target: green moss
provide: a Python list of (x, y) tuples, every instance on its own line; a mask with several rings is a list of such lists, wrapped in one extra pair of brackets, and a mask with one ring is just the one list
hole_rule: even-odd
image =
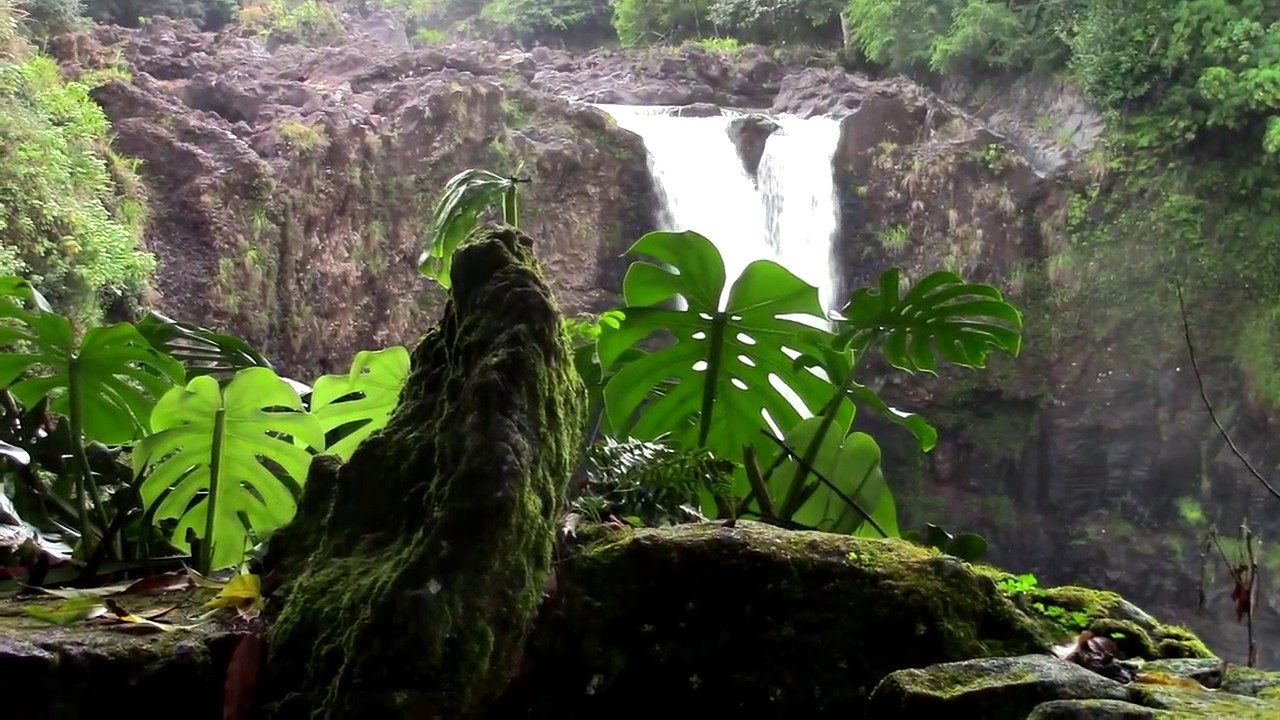
[(1245, 695), (1167, 685), (1136, 683), (1129, 686), (1132, 700), (1140, 705), (1167, 711), (1171, 717), (1188, 720), (1199, 718), (1214, 720), (1229, 718), (1233, 720), (1271, 720), (1280, 716), (1280, 708), (1270, 701)]
[(480, 231), (456, 256), (449, 303), (441, 321), (419, 343), (399, 407), (384, 429), (365, 441), (344, 467), (327, 455), (314, 462), (296, 518), (273, 539), (267, 565), (278, 569), (285, 583), (269, 638), (268, 713), (277, 717), (389, 715), (469, 717), (506, 684), (541, 601), (557, 519), (581, 440), (584, 389), (574, 370), (556, 303), (539, 275), (529, 239), (508, 229)]
[[(863, 539), (809, 532), (786, 532), (746, 521), (728, 529), (714, 523), (616, 532), (592, 541), (561, 564), (558, 583), (565, 593), (544, 618), (530, 656), (530, 671), (513, 693), (511, 713), (565, 711), (587, 713), (623, 704), (635, 713), (676, 706), (684, 710), (762, 710), (772, 717), (802, 717), (860, 711), (874, 683), (893, 670), (973, 657), (988, 657), (1040, 651), (1042, 644), (1034, 626), (986, 580), (957, 560), (903, 541)], [(706, 705), (713, 698), (735, 698), (730, 707)], [(652, 687), (663, 687), (662, 698), (649, 698)]]

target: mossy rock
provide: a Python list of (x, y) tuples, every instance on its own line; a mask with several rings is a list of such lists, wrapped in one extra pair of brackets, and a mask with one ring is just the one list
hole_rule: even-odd
[(659, 713), (674, 708), (712, 712), (748, 710), (756, 717), (832, 717), (861, 711), (874, 684), (894, 670), (962, 659), (1022, 654), (1043, 650), (1046, 638), (1033, 622), (1003, 597), (992, 581), (958, 560), (904, 541), (863, 539), (812, 532), (792, 532), (741, 520), (733, 528), (714, 523), (615, 532), (593, 541), (561, 562), (556, 583), (560, 593), (546, 608), (529, 653), (526, 675), (514, 685), (496, 717), (533, 716), (584, 717), (623, 706), (631, 713)]
[(1128, 702), (1113, 700), (1057, 700), (1038, 704), (1026, 720), (1163, 720), (1170, 717), (1168, 713)]
[(585, 389), (573, 365), (558, 306), (541, 277), (530, 239), (509, 228), (484, 228), (455, 255), (450, 296), (442, 318), (417, 346), (399, 405), (385, 427), (362, 443), (345, 465), (326, 455), (314, 461), (294, 521), (274, 535), (264, 566), (280, 573), (282, 598), (269, 606), (276, 619), (268, 635), (267, 676), (260, 697), (268, 717), (472, 717), (504, 689), (541, 603), (565, 492), (582, 442)]
[(1181, 718), (1247, 718), (1257, 720), (1280, 717), (1280, 698), (1269, 698), (1266, 689), (1280, 674), (1244, 669), (1256, 682), (1238, 682), (1233, 687), (1258, 691), (1258, 696), (1232, 690), (1233, 685), (1225, 681), (1217, 688), (1218, 681), (1223, 680), (1220, 661), (1184, 659), (1137, 663), (1136, 680), (1123, 684), (1066, 661), (1047, 655), (1032, 655), (1013, 658), (979, 659), (897, 671), (887, 676), (872, 693), (866, 717), (944, 717), (955, 720), (1033, 720)]
[(954, 719), (970, 718), (986, 720), (1024, 720), (1038, 705), (1055, 700), (1103, 700), (1126, 701), (1130, 698), (1123, 685), (1077, 665), (1048, 655), (1028, 655), (1019, 657), (989, 658), (933, 665), (922, 669), (903, 669), (889, 675), (875, 688), (868, 705), (867, 716), (875, 718), (905, 717), (913, 715)]
[(0, 600), (0, 671), (4, 717), (38, 717), (44, 720), (69, 720), (115, 713), (142, 720), (174, 718), (175, 714), (195, 720), (222, 718), (224, 684), (229, 658), (244, 630), (217, 619), (197, 623), (201, 601), (214, 594), (210, 591), (196, 591), (194, 599), (184, 592), (147, 597), (121, 597), (116, 600), (131, 612), (147, 614), (182, 606), (165, 614), (162, 620), (190, 628), (165, 632), (143, 625), (114, 622), (104, 618), (56, 626), (25, 615), (24, 608), (35, 605), (53, 605), (62, 601), (46, 596), (34, 600)]

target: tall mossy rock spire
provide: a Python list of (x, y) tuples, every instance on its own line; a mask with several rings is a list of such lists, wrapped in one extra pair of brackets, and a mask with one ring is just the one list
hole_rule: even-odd
[(555, 523), (582, 439), (585, 389), (573, 366), (557, 303), (541, 277), (529, 238), (505, 226), (479, 229), (454, 258), (451, 296), (441, 321), (419, 342), (398, 408), (385, 428), (365, 441), (345, 465), (329, 455), (313, 461), (295, 521), (274, 536), (265, 564), (282, 579), (267, 644), (266, 673), (259, 697), (266, 715), (275, 718), (474, 717), (504, 688), (517, 663), (539, 607), (552, 562)]

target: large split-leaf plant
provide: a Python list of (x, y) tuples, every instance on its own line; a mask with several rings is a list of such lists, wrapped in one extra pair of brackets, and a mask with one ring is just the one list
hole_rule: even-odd
[(240, 371), (224, 388), (211, 376), (196, 377), (184, 387), (176, 387), (158, 401), (152, 416), (152, 434), (138, 443), (133, 456), (135, 472), (146, 477), (139, 487), (143, 502), (154, 521), (178, 520), (170, 541), (178, 548), (189, 551), (188, 530), (199, 538), (198, 567), (204, 572), (238, 564), (255, 537), (261, 538), (291, 519), (296, 509), (295, 490), (286, 481), (302, 486), (312, 455), (304, 446), (323, 448), (325, 435), (319, 419), (305, 411), (297, 392), (268, 368), (256, 367)]
[[(794, 319), (798, 314), (826, 320), (816, 289), (772, 261), (755, 261), (735, 280), (723, 309), (720, 301), (726, 280), (722, 257), (711, 242), (697, 233), (657, 232), (640, 239), (629, 251), (658, 262), (635, 262), (625, 278), (623, 320), (604, 330), (597, 343), (600, 364), (611, 371), (603, 394), (613, 428), (644, 440), (664, 437), (685, 449), (709, 449), (718, 456), (745, 460), (734, 487), (742, 500), (738, 508), (808, 527), (880, 535), (897, 533), (896, 510), (881, 471), (879, 446), (867, 434), (850, 433), (855, 406), (871, 407), (913, 432), (926, 452), (937, 442), (937, 432), (922, 418), (890, 408), (875, 392), (855, 379), (860, 360), (878, 347), (895, 368), (932, 373), (939, 366), (933, 352), (956, 365), (981, 368), (992, 349), (1018, 353), (1022, 319), (992, 286), (966, 283), (950, 272), (930, 274), (903, 296), (897, 268), (883, 274), (877, 290), (856, 290), (838, 322), (839, 334)], [(645, 339), (666, 332), (674, 336), (674, 343), (636, 358), (623, 358)], [(669, 306), (677, 295), (688, 305), (682, 311)], [(763, 419), (766, 411), (777, 432)]]
[(152, 409), (159, 397), (184, 378), (182, 365), (150, 344), (131, 323), (119, 323), (80, 330), (66, 317), (56, 312), (28, 280), (17, 277), (4, 277), (0, 279), (0, 345), (10, 349), (0, 355), (0, 388), (6, 388), (23, 407), (30, 408), (47, 398), (49, 411), (67, 419), (72, 440), (77, 506), (81, 535), (91, 532), (90, 507), (97, 515), (100, 535), (110, 524), (85, 448), (87, 442), (118, 445), (133, 441), (147, 432)]
[(404, 346), (394, 346), (380, 351), (362, 351), (357, 354), (348, 373), (325, 375), (317, 379), (310, 396), (310, 411), (318, 420), (328, 440), (325, 452), (337, 455), (346, 462), (360, 443), (385, 425), (398, 404), (400, 393), (410, 372), (410, 354)]
[[(764, 432), (772, 432), (769, 421), (784, 431), (823, 407), (833, 395), (829, 381), (795, 364), (796, 355), (820, 355), (830, 343), (830, 333), (793, 317), (825, 318), (816, 289), (773, 261), (751, 262), (730, 289), (725, 307), (720, 305), (727, 278), (723, 261), (712, 241), (694, 232), (655, 232), (642, 237), (628, 252), (657, 260), (633, 263), (624, 280), (625, 306), (620, 323), (603, 331), (597, 343), (600, 365), (609, 370), (647, 338), (667, 332), (674, 336), (674, 344), (635, 356), (611, 374), (603, 392), (610, 425), (617, 431), (648, 441), (665, 438), (684, 449), (705, 448), (721, 458), (742, 458), (745, 447), (764, 447)], [(742, 496), (747, 492), (747, 478), (740, 473), (734, 488)], [(852, 404), (838, 404), (846, 420), (852, 417)], [(670, 306), (677, 296), (684, 299), (685, 310)]]

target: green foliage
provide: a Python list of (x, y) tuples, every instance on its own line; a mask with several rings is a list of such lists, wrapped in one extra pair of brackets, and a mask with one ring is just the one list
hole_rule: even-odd
[(129, 165), (108, 150), (110, 126), (102, 110), (89, 95), (88, 84), (64, 81), (54, 59), (22, 52), (16, 58), (0, 59), (0, 156), (0, 274), (21, 273), (82, 324), (98, 318), (101, 299), (136, 296), (147, 283), (155, 263), (153, 256), (138, 249), (146, 215), (145, 198), (125, 192), (140, 187)]
[(144, 20), (151, 17), (169, 17), (181, 20), (192, 20), (203, 30), (216, 31), (229, 23), (241, 5), (238, 0), (143, 0), (84, 0), (84, 13), (97, 22), (111, 23), (133, 28), (139, 27)]
[(521, 40), (546, 40), (556, 38), (574, 39), (575, 44), (588, 44), (600, 42), (612, 35), (610, 5), (592, 0), (490, 0), (484, 7), (481, 17), (500, 29), (509, 32)]
[(58, 35), (76, 30), (85, 24), (82, 14), (82, 3), (78, 0), (21, 0), (15, 4), (17, 9), (23, 15), (21, 25), (23, 30), (28, 37), (41, 42)]
[(892, 268), (881, 275), (878, 289), (861, 288), (856, 290), (843, 314), (839, 344), (862, 351), (882, 339), (884, 355), (890, 364), (902, 370), (935, 374), (938, 366), (935, 353), (958, 367), (984, 368), (992, 348), (1017, 356), (1021, 348), (1022, 319), (1019, 312), (1003, 300), (1001, 292), (992, 285), (967, 283), (950, 271), (934, 272), (912, 287), (904, 296), (901, 292), (902, 280), (900, 270)]
[(18, 344), (19, 350), (0, 355), (0, 386), (5, 388), (25, 407), (32, 407), (49, 396), (51, 411), (73, 419), (88, 440), (115, 445), (133, 440), (146, 431), (149, 416), (156, 399), (184, 376), (180, 363), (152, 347), (130, 322), (91, 328), (80, 337), (68, 317), (55, 313), (29, 282), (15, 277), (0, 278), (0, 297), (24, 301), (26, 308), (11, 302), (0, 302), (0, 318), (7, 322), (0, 326), (0, 345)]
[(1059, 33), (1080, 0), (872, 0), (850, 0), (846, 10), (853, 44), (871, 61), (901, 70), (931, 70), (944, 72), (1029, 69), (1035, 67), (1053, 69), (1065, 56), (1065, 46)]
[(332, 44), (345, 36), (345, 29), (334, 5), (314, 0), (265, 0), (246, 5), (239, 13), (240, 22), (248, 30), (266, 39), (269, 43), (282, 45), (297, 44), (312, 46), (323, 46)]
[(1074, 74), (1089, 94), (1113, 109), (1154, 111), (1163, 120), (1159, 127), (1161, 143), (1174, 148), (1197, 139), (1205, 130), (1225, 130), (1240, 133), (1242, 141), (1252, 140), (1254, 152), (1264, 146), (1270, 123), (1280, 115), (1280, 5), (1262, 0), (1181, 0), (1177, 2), (1092, 0), (1072, 41)]
[[(612, 427), (639, 439), (652, 440), (668, 435), (682, 448), (707, 448), (720, 458), (740, 457), (744, 447), (760, 444), (762, 432), (770, 431), (765, 412), (778, 428), (792, 428), (803, 416), (769, 380), (772, 374), (789, 387), (811, 413), (824, 406), (833, 394), (829, 381), (796, 366), (783, 347), (805, 354), (822, 355), (829, 333), (782, 316), (795, 314), (824, 318), (816, 289), (772, 261), (757, 261), (747, 266), (730, 290), (726, 308), (719, 307), (726, 280), (722, 258), (710, 240), (693, 232), (663, 232), (646, 234), (628, 252), (648, 256), (675, 269), (648, 262), (634, 262), (624, 280), (624, 318), (617, 328), (604, 331), (598, 342), (600, 364), (611, 369), (625, 351), (658, 332), (674, 333), (676, 344), (630, 361), (610, 378), (603, 393)], [(684, 311), (659, 306), (679, 295), (689, 304)], [(842, 413), (849, 418), (853, 408), (846, 404)]]
[(617, 0), (614, 6), (613, 25), (619, 39), (624, 46), (633, 47), (662, 44), (673, 44), (685, 39), (701, 37), (705, 34), (716, 35), (708, 14), (709, 0)]
[(634, 526), (661, 526), (706, 519), (698, 509), (698, 495), (706, 490), (718, 497), (732, 496), (733, 463), (718, 459), (704, 449), (681, 451), (665, 444), (633, 440), (617, 441), (609, 436), (591, 446), (588, 452), (589, 469), (586, 486), (572, 504), (572, 510), (579, 518), (601, 523), (613, 516)]
[(720, 31), (737, 39), (760, 44), (795, 42), (823, 42), (840, 37), (838, 14), (845, 5), (845, 0), (713, 0), (708, 6), (708, 17)]
[(155, 311), (150, 311), (135, 325), (138, 332), (152, 345), (182, 363), (190, 377), (209, 374), (225, 378), (244, 368), (259, 366), (269, 366), (269, 361), (256, 350), (239, 338), (216, 332), (191, 324), (173, 320)]
[(200, 376), (166, 394), (156, 406), (151, 418), (153, 433), (139, 442), (132, 457), (136, 473), (149, 472), (139, 489), (143, 504), (156, 520), (179, 519), (170, 541), (179, 548), (190, 550), (188, 530), (200, 540), (199, 571), (206, 572), (239, 564), (255, 538), (260, 538), (290, 520), (297, 507), (294, 494), (282, 478), (289, 478), (300, 488), (312, 456), (289, 437), (312, 447), (324, 447), (324, 434), (319, 420), (306, 412), (296, 391), (266, 367), (242, 369), (224, 389), (210, 376)]
[[(944, 359), (961, 366), (982, 367), (990, 350), (1018, 353), (1021, 318), (991, 286), (967, 284), (948, 272), (931, 274), (903, 297), (898, 296), (899, 272), (887, 272), (878, 291), (855, 291), (841, 321), (842, 335), (792, 319), (798, 315), (826, 321), (815, 289), (772, 261), (754, 261), (734, 282), (721, 309), (726, 280), (722, 258), (711, 241), (695, 233), (656, 232), (641, 238), (629, 252), (654, 259), (633, 264), (625, 279), (621, 321), (604, 327), (597, 341), (598, 363), (613, 374), (604, 381), (604, 397), (611, 430), (641, 440), (665, 440), (682, 450), (707, 449), (716, 457), (745, 459), (735, 476), (733, 504), (703, 494), (703, 512), (732, 516), (741, 510), (788, 523), (855, 533), (896, 534), (896, 509), (881, 472), (879, 446), (866, 434), (849, 434), (856, 404), (876, 409), (913, 431), (926, 451), (936, 442), (936, 431), (919, 417), (894, 412), (872, 390), (854, 381), (854, 360), (884, 341), (884, 352), (894, 366), (933, 372), (935, 346)], [(640, 353), (636, 345), (659, 333), (674, 334), (674, 344)], [(688, 306), (682, 311), (665, 306), (678, 297)], [(755, 458), (773, 458), (765, 470)]]
[(377, 430), (383, 428), (398, 403), (400, 392), (408, 376), (410, 365), (409, 351), (401, 345), (378, 351), (362, 351), (357, 354), (348, 373), (344, 375), (324, 375), (316, 381), (310, 396), (310, 410), (319, 421), (325, 435), (336, 434), (337, 438), (326, 443), (325, 452), (335, 454), (344, 460), (348, 460), (358, 445)]
[[(822, 417), (810, 417), (793, 426), (783, 439), (789, 448), (806, 448), (818, 440), (818, 451), (809, 463), (814, 475), (803, 471), (796, 457), (780, 449), (773, 460), (778, 465), (766, 485), (772, 498), (794, 498), (791, 505), (778, 508), (777, 515), (805, 526), (829, 532), (877, 537), (895, 537), (899, 535), (896, 506), (883, 474), (880, 448), (870, 435), (860, 432), (850, 433), (848, 426), (839, 427), (824, 439), (817, 437), (822, 428)], [(797, 481), (805, 484), (793, 493), (793, 485)]]
[(488, 171), (469, 169), (459, 173), (449, 180), (433, 212), (430, 235), (423, 253), (419, 259), (419, 270), (423, 276), (435, 281), (445, 288), (451, 287), (450, 273), (453, 254), (476, 227), (482, 216), (495, 206), (500, 205), (504, 223), (518, 227), (518, 202), (519, 168), (513, 175), (504, 177)]

